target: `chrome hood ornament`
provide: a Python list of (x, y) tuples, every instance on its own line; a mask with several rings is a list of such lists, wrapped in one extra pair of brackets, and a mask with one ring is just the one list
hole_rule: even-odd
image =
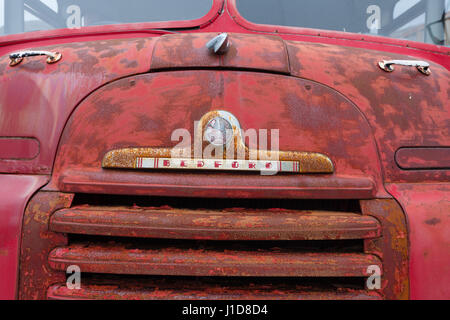
[(232, 126), (229, 121), (222, 117), (215, 117), (208, 122), (204, 133), (205, 137), (205, 140), (214, 145), (217, 146), (227, 145), (231, 140), (233, 136), (233, 130)]
[[(237, 118), (228, 111), (220, 110), (207, 112), (196, 124), (194, 135), (194, 143), (180, 148), (176, 147), (172, 148), (150, 147), (127, 148), (112, 150), (105, 154), (102, 163), (102, 168), (129, 169), (187, 170), (242, 171), (279, 172), (302, 174), (307, 173), (334, 173), (334, 164), (326, 155), (314, 152), (255, 149), (251, 146), (247, 148), (244, 135)], [(214, 150), (214, 156), (209, 152)], [(216, 151), (223, 151), (217, 155)]]
[(231, 42), (229, 41), (229, 37), (227, 33), (221, 33), (215, 37), (206, 44), (206, 46), (208, 49), (216, 54), (225, 54), (229, 49), (231, 45)]

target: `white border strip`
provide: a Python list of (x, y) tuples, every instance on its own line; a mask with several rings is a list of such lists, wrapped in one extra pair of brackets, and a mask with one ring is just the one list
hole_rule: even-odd
[(135, 164), (135, 168), (142, 169), (169, 169), (202, 170), (216, 170), (239, 171), (268, 171), (289, 172), (300, 173), (300, 163), (297, 161), (277, 161), (255, 160), (203, 159), (195, 159), (179, 158), (175, 159), (169, 158), (149, 158), (137, 157)]

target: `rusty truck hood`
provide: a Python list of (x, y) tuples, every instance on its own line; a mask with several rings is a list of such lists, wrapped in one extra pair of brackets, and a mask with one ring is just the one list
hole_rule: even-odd
[[(209, 53), (204, 44), (216, 34), (196, 33), (192, 34), (172, 34), (159, 37), (64, 44), (44, 49), (61, 51), (64, 60), (54, 65), (46, 65), (42, 61), (31, 59), (14, 68), (8, 66), (9, 58), (3, 57), (0, 61), (1, 84), (0, 96), (7, 111), (0, 116), (1, 133), (17, 132), (17, 136), (35, 137), (40, 143), (40, 154), (25, 162), (0, 160), (4, 172), (50, 173), (54, 164), (53, 181), (48, 188), (68, 188), (68, 180), (74, 185), (84, 179), (98, 179), (119, 185), (130, 179), (146, 181), (148, 173), (105, 173), (100, 164), (105, 153), (117, 147), (171, 147), (170, 134), (176, 128), (192, 129), (192, 123), (211, 110), (227, 110), (238, 118), (243, 128), (280, 129), (280, 149), (291, 151), (311, 151), (324, 153), (332, 159), (337, 171), (330, 177), (303, 176), (301, 183), (291, 178), (264, 179), (260, 177), (234, 176), (240, 179), (250, 179), (249, 185), (273, 184), (290, 189), (305, 186), (322, 179), (317, 189), (332, 181), (330, 186), (366, 190), (366, 196), (383, 195), (382, 181), (412, 181), (423, 180), (438, 181), (449, 178), (445, 170), (426, 175), (421, 171), (401, 171), (395, 161), (396, 151), (403, 147), (438, 146), (448, 144), (448, 108), (450, 78), (448, 70), (431, 62), (431, 76), (425, 76), (413, 68), (398, 68), (390, 74), (377, 67), (380, 60), (412, 59), (402, 55), (355, 48), (283, 40), (276, 36), (240, 34), (229, 34), (232, 46), (227, 55), (217, 56)], [(154, 185), (163, 184), (169, 179), (173, 188), (181, 182), (175, 173), (155, 175)], [(234, 186), (239, 179), (228, 178), (228, 187)], [(214, 181), (214, 177), (205, 175), (204, 179)], [(81, 176), (90, 171), (94, 176)]]

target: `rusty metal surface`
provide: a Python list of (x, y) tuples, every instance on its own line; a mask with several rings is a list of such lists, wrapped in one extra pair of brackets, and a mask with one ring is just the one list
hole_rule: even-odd
[(49, 263), (53, 270), (64, 270), (71, 265), (78, 265), (84, 272), (93, 273), (148, 275), (216, 276), (246, 276), (281, 277), (295, 276), (300, 277), (362, 277), (367, 276), (367, 266), (372, 265), (377, 265), (382, 268), (380, 260), (375, 255), (352, 253), (304, 253), (279, 249), (254, 251), (234, 250), (195, 249), (171, 247), (158, 247), (146, 249), (135, 249), (115, 243), (101, 244), (80, 243), (54, 249), (49, 256)]
[[(445, 215), (448, 211), (448, 170), (401, 170), (395, 161), (395, 151), (402, 147), (448, 146), (448, 115), (450, 58), (446, 47), (346, 33), (267, 26), (260, 28), (244, 23), (234, 8), (234, 0), (228, 0), (224, 12), (218, 13), (223, 1), (216, 1), (210, 15), (202, 20), (198, 29), (181, 32), (231, 32), (248, 34), (235, 36), (239, 56), (230, 55), (229, 60), (210, 61), (189, 39), (196, 39), (188, 34), (161, 39), (162, 48), (157, 54), (161, 59), (151, 66), (170, 68), (249, 68), (290, 75), (304, 79), (295, 84), (262, 74), (255, 76), (224, 76), (211, 70), (209, 77), (203, 72), (156, 74), (147, 78), (144, 85), (130, 79), (129, 88), (137, 84), (140, 89), (128, 90), (124, 80), (116, 84), (114, 92), (98, 91), (96, 104), (90, 97), (76, 109), (79, 102), (97, 88), (116, 79), (150, 70), (152, 52), (158, 33), (148, 29), (162, 24), (101, 26), (80, 30), (58, 30), (4, 37), (0, 49), (1, 55), (31, 47), (62, 51), (64, 59), (52, 66), (30, 58), (14, 68), (8, 68), (9, 57), (0, 58), (0, 105), (5, 108), (0, 117), (0, 136), (36, 137), (44, 148), (34, 161), (0, 161), (1, 172), (50, 174), (60, 135), (69, 115), (74, 111), (60, 149), (50, 190), (136, 194), (176, 195), (180, 196), (346, 198), (370, 199), (390, 196), (384, 192), (384, 182), (401, 182), (387, 185), (390, 191), (404, 206), (406, 217), (401, 214), (397, 205), (377, 201), (363, 206), (364, 211), (377, 217), (383, 225), (383, 239), (366, 241), (367, 250), (381, 256), (386, 266), (384, 293), (387, 298), (408, 298), (406, 226), (405, 219), (409, 221), (411, 248), (411, 298), (448, 297), (448, 231)], [(326, 179), (310, 176), (295, 180), (289, 177), (273, 178), (242, 175), (166, 175), (156, 172), (150, 181), (148, 174), (108, 173), (97, 167), (104, 152), (113, 148), (153, 146), (170, 147), (170, 131), (198, 119), (203, 113), (224, 106), (236, 109), (246, 128), (277, 127), (288, 130), (282, 138), (283, 149), (290, 150), (307, 147), (309, 151), (327, 152), (336, 164), (336, 174)], [(40, 261), (48, 249), (36, 243), (41, 241), (39, 232), (34, 231), (33, 235), (23, 236), (31, 251), (24, 253), (24, 280), (29, 281), (25, 296), (42, 298), (43, 280), (30, 280), (29, 273), (37, 277), (48, 271), (46, 262)], [(388, 74), (378, 68), (377, 62), (383, 59), (408, 59), (412, 57), (430, 61), (433, 73), (428, 78), (409, 68), (397, 68), (396, 72)], [(187, 45), (192, 55), (191, 61), (175, 52), (184, 64), (170, 61), (165, 41)], [(285, 42), (290, 62), (287, 66), (278, 38), (258, 35), (255, 29), (278, 34)], [(192, 23), (172, 22), (166, 27), (193, 27)], [(27, 212), (27, 216), (41, 216), (36, 210)], [(326, 92), (326, 88), (335, 90), (335, 95)], [(273, 109), (281, 115), (274, 118)], [(14, 202), (22, 201), (22, 193)], [(269, 43), (269, 51), (262, 50)], [(254, 46), (245, 49), (251, 41)]]
[(22, 239), (20, 252), (19, 285), (19, 299), (46, 299), (46, 289), (52, 284), (60, 282), (65, 282), (65, 273), (56, 272), (49, 267), (48, 262), (48, 255), (51, 250), (57, 246), (66, 245), (68, 240), (64, 234), (50, 232), (48, 229), (49, 220), (52, 213), (57, 210), (69, 206), (74, 195), (69, 194), (50, 192), (38, 192), (32, 199), (27, 206), (23, 220)]
[[(343, 94), (359, 107), (370, 122), (380, 149), (387, 180), (404, 182), (408, 179), (434, 181), (448, 180), (448, 171), (422, 172), (404, 172), (395, 166), (394, 154), (399, 147), (441, 146), (445, 145), (448, 134), (446, 103), (449, 99), (449, 71), (439, 65), (432, 62), (433, 74), (424, 80), (410, 70), (389, 74), (384, 73), (375, 64), (380, 59), (406, 59), (406, 55), (379, 52), (327, 44), (302, 43), (290, 40), (286, 44), (290, 65), (290, 73), (295, 76), (313, 80), (335, 89)], [(55, 128), (51, 129), (37, 128), (20, 117), (9, 117), (2, 122), (0, 134), (36, 137), (40, 142), (57, 140), (51, 134), (58, 134), (71, 111), (82, 98), (102, 84), (125, 75), (145, 72), (150, 69), (151, 54), (156, 38), (133, 40), (113, 40), (57, 45), (46, 49), (65, 48), (64, 55), (69, 61), (43, 68), (38, 61), (30, 61), (11, 70), (6, 66), (9, 58), (5, 57), (0, 60), (0, 71), (3, 83), (0, 87), (5, 91), (0, 96), (5, 98), (4, 105), (13, 107), (19, 105), (23, 106), (22, 111), (34, 115), (29, 118), (54, 124)], [(8, 173), (18, 169), (24, 172), (49, 173), (56, 145), (52, 145), (32, 162), (3, 162)], [(25, 99), (19, 94), (15, 96), (9, 93), (18, 91), (26, 81), (30, 99)], [(253, 50), (271, 42), (261, 35), (244, 35), (248, 37), (260, 37), (264, 40), (253, 44)], [(72, 87), (66, 88), (67, 83), (77, 84), (77, 95)], [(261, 69), (270, 68), (270, 63), (266, 62), (265, 67), (261, 64)], [(187, 40), (194, 35), (183, 34), (176, 37), (185, 36)], [(67, 91), (73, 92), (67, 97), (61, 94)], [(192, 47), (189, 41), (179, 40)], [(40, 86), (47, 84), (44, 91)], [(73, 52), (78, 52), (80, 56), (75, 56)], [(92, 43), (98, 46), (93, 49)], [(64, 64), (64, 68), (56, 66)], [(132, 47), (136, 44), (137, 51)], [(251, 44), (251, 38), (247, 42)]]
[(45, 176), (12, 175), (2, 174), (0, 177), (0, 275), (0, 300), (12, 300), (17, 298), (18, 272), (19, 268), (21, 233), (23, 214), (28, 202), (35, 192), (48, 182), (49, 177)]
[(439, 183), (441, 184), (388, 184), (387, 189), (399, 202), (408, 214), (408, 223), (410, 244), (409, 257), (409, 272), (412, 299), (450, 299), (450, 249), (450, 184)]
[(406, 219), (402, 209), (398, 203), (393, 199), (377, 199), (373, 200), (364, 200), (360, 201), (363, 214), (376, 217), (381, 223), (383, 236), (379, 238), (365, 240), (365, 252), (376, 255), (382, 260), (384, 272), (382, 279), (382, 286), (381, 290), (386, 299), (398, 299), (402, 300), (409, 299), (410, 295), (410, 286), (408, 264), (408, 232)]
[(94, 235), (153, 238), (220, 240), (326, 240), (376, 238), (381, 235), (381, 227), (378, 221), (371, 217), (353, 213), (322, 211), (316, 211), (262, 210), (234, 209), (218, 211), (206, 210), (191, 210), (167, 208), (143, 208), (139, 209), (99, 207), (85, 207), (81, 206), (57, 211), (50, 219), (50, 230), (55, 232)]
[(280, 37), (268, 35), (253, 35), (240, 33), (229, 33), (229, 40), (231, 43), (229, 51), (222, 55), (216, 55), (212, 53), (206, 48), (206, 43), (219, 33), (194, 33), (190, 34), (173, 34), (161, 36), (155, 46), (151, 67), (152, 70), (176, 68), (209, 67), (224, 67), (246, 69), (256, 69), (289, 74), (289, 62), (287, 52), (283, 41)]
[(4, 173), (41, 174), (50, 174), (59, 138), (69, 115), (84, 97), (105, 83), (129, 75), (146, 72), (150, 69), (151, 54), (155, 40), (151, 37), (138, 39), (120, 39), (67, 43), (42, 47), (36, 47), (35, 49), (61, 52), (64, 58), (56, 64), (48, 65), (44, 59), (31, 57), (24, 60), (21, 64), (14, 67), (9, 67), (9, 56), (0, 57), (0, 104), (2, 108), (0, 119), (0, 136), (27, 137), (32, 137), (40, 142), (40, 153), (33, 160), (6, 160), (0, 159), (0, 172)]
[(292, 75), (313, 80), (331, 87), (338, 91), (358, 106), (369, 122), (376, 140), (386, 182), (447, 182), (450, 178), (450, 171), (446, 170), (423, 171), (413, 170), (406, 171), (399, 168), (395, 161), (395, 152), (402, 147), (412, 148), (425, 146), (440, 147), (448, 147), (450, 134), (449, 117), (450, 85), (450, 72), (439, 64), (430, 63), (433, 73), (426, 77), (414, 68), (397, 68), (396, 72), (387, 73), (380, 69), (377, 64), (380, 59), (393, 60), (412, 59), (403, 55), (324, 44), (300, 43), (293, 41), (286, 41)]
[(329, 177), (323, 177), (316, 175), (294, 176), (285, 175), (267, 176), (236, 174), (209, 173), (205, 174), (193, 173), (167, 173), (155, 172), (150, 174), (143, 172), (106, 172), (99, 169), (95, 170), (66, 171), (60, 180), (60, 187), (46, 186), (48, 190), (61, 190), (66, 192), (141, 195), (188, 197), (221, 198), (227, 197), (234, 198), (263, 198), (282, 199), (291, 198), (314, 199), (340, 199), (373, 198), (376, 193), (374, 182), (368, 178), (357, 178), (336, 175)]
[(415, 148), (401, 148), (396, 152), (395, 157), (396, 162), (399, 167), (403, 169), (450, 169), (450, 147), (429, 147), (425, 148), (417, 147)]
[(380, 300), (381, 296), (377, 293), (372, 291), (339, 288), (326, 290), (318, 288), (303, 286), (264, 286), (256, 284), (249, 285), (248, 287), (235, 287), (215, 285), (208, 285), (202, 286), (197, 283), (190, 282), (182, 282), (166, 283), (163, 281), (156, 281), (144, 283), (141, 281), (121, 281), (123, 282), (107, 283), (97, 282), (85, 283), (80, 290), (70, 290), (63, 284), (57, 284), (50, 287), (47, 295), (49, 299), (62, 300), (179, 300), (297, 300)]
[[(346, 197), (367, 198), (378, 196), (387, 196), (382, 188), (376, 187), (382, 185), (380, 165), (370, 127), (357, 108), (335, 91), (310, 81), (278, 75), (247, 72), (205, 71), (178, 71), (143, 75), (123, 79), (107, 85), (90, 96), (78, 107), (70, 119), (62, 137), (49, 190), (110, 192), (117, 193), (122, 192), (144, 194), (168, 194), (204, 196), (222, 191), (224, 196), (232, 196), (227, 192), (234, 192), (241, 197), (254, 190), (251, 196), (268, 197), (277, 196), (277, 189), (286, 196), (336, 198)], [(157, 172), (141, 172), (134, 176), (132, 172), (100, 169), (102, 159), (107, 152), (113, 149), (137, 147), (171, 148), (177, 144), (171, 140), (173, 130), (183, 128), (194, 135), (194, 122), (213, 110), (225, 110), (235, 115), (244, 130), (251, 129), (279, 129), (279, 150), (316, 152), (326, 154), (336, 164), (335, 173), (324, 179), (311, 175), (294, 178), (288, 175), (269, 177), (246, 175), (224, 175), (216, 180), (212, 174), (192, 175), (185, 173), (174, 175)], [(184, 184), (195, 188), (183, 192)], [(229, 181), (229, 186), (222, 185), (225, 181)], [(272, 111), (275, 104), (278, 112)], [(349, 181), (349, 186), (340, 182)], [(261, 189), (272, 185), (277, 187)]]
[[(209, 143), (203, 139), (206, 133), (208, 127), (208, 123), (216, 118), (223, 119), (229, 123), (232, 136), (230, 133), (230, 142), (226, 143), (222, 146), (223, 150), (223, 156), (215, 158), (215, 160), (221, 159), (226, 160), (253, 160), (253, 167), (256, 167), (257, 160), (264, 160), (268, 161), (273, 160), (278, 161), (279, 171), (283, 171), (282, 167), (288, 167), (292, 168), (292, 172), (305, 173), (333, 173), (334, 169), (333, 162), (325, 155), (320, 153), (296, 151), (267, 150), (263, 147), (255, 148), (257, 146), (252, 146), (248, 147), (245, 142), (245, 138), (238, 120), (230, 113), (216, 110), (205, 113), (198, 122), (195, 133), (193, 143), (184, 147), (177, 148), (177, 153), (168, 148), (125, 148), (108, 151), (102, 161), (102, 168), (123, 168), (134, 169), (139, 168), (138, 162), (142, 165), (142, 158), (147, 158), (147, 160), (161, 159), (161, 164), (160, 168), (164, 170), (164, 157), (169, 163), (168, 168), (175, 167), (174, 163), (170, 164), (171, 159), (183, 159), (193, 164), (192, 169), (199, 169), (195, 163), (201, 162), (202, 167), (207, 163), (217, 163), (202, 156)], [(240, 165), (249, 167), (249, 164), (244, 162)], [(199, 157), (191, 162), (190, 159), (194, 156)], [(223, 162), (221, 162), (220, 166), (223, 166)], [(154, 167), (158, 168), (158, 164)]]
[[(160, 162), (160, 165), (153, 165), (152, 168), (157, 169), (183, 169), (200, 170), (206, 166), (209, 170), (218, 169), (214, 165), (224, 166), (226, 164), (235, 164), (239, 170), (256, 171), (261, 171), (260, 166), (271, 162), (270, 158), (262, 156), (269, 152), (268, 150), (254, 151), (260, 156), (256, 160), (243, 159), (229, 160), (224, 153), (223, 159), (195, 158), (173, 157), (170, 149), (164, 148), (125, 148), (108, 151), (102, 161), (102, 168), (128, 169), (149, 168), (142, 166), (142, 160), (149, 161)], [(320, 153), (300, 152), (292, 152), (274, 151), (270, 153), (272, 159), (277, 159), (279, 167), (278, 171), (282, 172), (284, 167), (289, 168), (288, 172), (302, 173), (333, 173), (334, 169), (332, 161), (326, 156)], [(247, 154), (253, 152), (246, 149)], [(243, 168), (245, 164), (248, 168)], [(227, 171), (232, 171), (230, 167)], [(182, 160), (183, 165), (179, 164)], [(249, 169), (257, 168), (253, 170)]]

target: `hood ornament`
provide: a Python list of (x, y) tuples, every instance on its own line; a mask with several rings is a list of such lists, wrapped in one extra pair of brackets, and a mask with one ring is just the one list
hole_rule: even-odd
[(225, 54), (229, 49), (231, 45), (231, 42), (229, 41), (229, 37), (227, 33), (221, 33), (215, 37), (206, 44), (206, 47), (211, 51), (218, 55)]
[[(334, 164), (326, 155), (314, 152), (267, 150), (254, 149), (245, 145), (245, 136), (236, 117), (229, 112), (221, 110), (207, 112), (197, 123), (194, 134), (194, 144), (179, 148), (143, 147), (118, 149), (107, 152), (102, 160), (102, 167), (112, 169), (150, 169), (169, 170), (175, 169), (182, 170), (242, 171), (259, 171), (263, 174), (269, 172), (282, 172), (294, 174), (315, 173), (334, 173)], [(223, 151), (223, 153), (208, 154), (208, 150)]]
[(219, 116), (212, 119), (207, 123), (206, 128), (204, 134), (206, 142), (207, 140), (211, 144), (215, 146), (219, 146), (226, 145), (230, 142), (233, 136), (233, 127), (229, 121), (222, 117)]

